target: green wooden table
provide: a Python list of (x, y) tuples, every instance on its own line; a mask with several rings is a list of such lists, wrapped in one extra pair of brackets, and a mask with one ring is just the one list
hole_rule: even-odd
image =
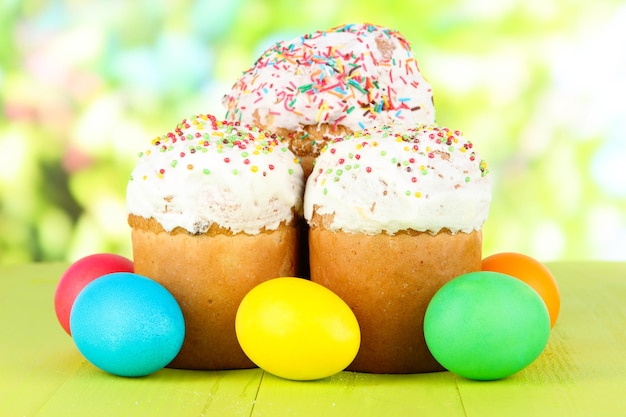
[(144, 378), (131, 379), (113, 376), (96, 369), (82, 357), (55, 319), (53, 296), (57, 281), (67, 264), (38, 264), (0, 268), (0, 416), (118, 417), (123, 416), (281, 416), (447, 416), (532, 416), (626, 416), (626, 263), (549, 263), (561, 289), (562, 305), (560, 317), (541, 356), (526, 369), (504, 380), (489, 382), (470, 381), (446, 372), (410, 375), (376, 375), (346, 372), (319, 381), (297, 382), (280, 379), (257, 369), (234, 371), (188, 371), (165, 369)]

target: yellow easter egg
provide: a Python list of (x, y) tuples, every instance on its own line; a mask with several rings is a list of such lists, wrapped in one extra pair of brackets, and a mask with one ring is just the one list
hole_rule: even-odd
[(313, 380), (327, 377), (343, 370), (351, 363), (358, 351), (360, 344), (360, 330), (357, 320), (349, 306), (336, 294), (321, 285), (302, 278), (282, 277), (264, 282), (253, 288), (243, 299), (238, 309), (235, 322), (237, 338), (244, 352), (256, 365), (268, 372), (280, 377), (293, 380)]

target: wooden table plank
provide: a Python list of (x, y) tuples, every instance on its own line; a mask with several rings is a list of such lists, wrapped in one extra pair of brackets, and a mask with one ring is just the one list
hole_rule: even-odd
[(557, 263), (549, 265), (561, 287), (562, 297), (561, 315), (541, 356), (527, 368), (513, 376), (499, 381), (487, 382), (470, 381), (446, 372), (416, 375), (375, 375), (346, 372), (319, 381), (297, 382), (281, 379), (258, 370), (206, 372), (165, 369), (147, 377), (131, 379), (112, 376), (92, 367), (80, 354), (56, 321), (53, 305), (54, 288), (66, 264), (42, 264), (0, 268), (0, 416), (66, 417), (71, 415), (110, 416), (200, 416), (217, 415), (240, 416), (378, 416), (382, 415), (477, 416), (626, 416), (626, 331), (626, 263), (598, 263)]
[(65, 264), (39, 264), (33, 265), (2, 268), (0, 275), (0, 343), (0, 412), (1, 416), (20, 415), (33, 415), (64, 382), (73, 374), (80, 364), (81, 358), (71, 339), (62, 329), (56, 320), (53, 297), (56, 282), (65, 268)]
[(528, 367), (512, 377), (496, 382), (477, 382), (459, 378), (458, 385), (468, 417), (477, 416), (485, 417), (506, 415), (508, 417), (525, 416), (626, 416), (626, 334), (623, 329), (626, 322), (626, 264), (598, 263), (555, 263), (548, 265), (560, 285), (562, 302), (560, 318), (552, 331), (548, 345), (538, 359)]
[(462, 405), (454, 381), (454, 376), (446, 371), (428, 374), (404, 375), (378, 375), (348, 372), (342, 372), (332, 377), (317, 381), (297, 382), (285, 380), (265, 373), (254, 409), (253, 417), (274, 416), (288, 417), (293, 416), (309, 416), (342, 417), (354, 415), (359, 417), (376, 416), (442, 416), (451, 417), (464, 415)]
[(68, 416), (72, 415), (107, 416), (146, 415), (150, 416), (171, 415), (172, 410), (176, 410), (176, 417), (208, 415), (249, 416), (262, 374), (259, 369), (241, 371), (199, 372), (165, 369), (145, 378), (121, 378), (102, 372), (87, 362), (76, 349), (69, 335), (65, 334), (55, 318), (53, 298), (56, 284), (67, 264), (41, 264), (33, 266), (9, 268), (7, 274), (20, 278), (12, 279), (1, 278), (1, 294), (0, 315), (2, 326), (0, 334), (10, 335), (10, 341), (2, 343), (0, 370), (0, 415)]
[(213, 372), (205, 372), (164, 369), (144, 378), (126, 378), (109, 375), (85, 363), (74, 376), (65, 383), (47, 402), (37, 413), (36, 417), (82, 416), (96, 417), (151, 416), (183, 417), (190, 416), (220, 416), (249, 417), (252, 409), (262, 373), (260, 369)]

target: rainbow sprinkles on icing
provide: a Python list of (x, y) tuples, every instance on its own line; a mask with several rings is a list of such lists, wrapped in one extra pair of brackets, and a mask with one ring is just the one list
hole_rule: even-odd
[(280, 128), (295, 130), (305, 125), (329, 124), (334, 126), (342, 125), (354, 131), (374, 126), (397, 122), (412, 125), (419, 123), (434, 123), (435, 114), (431, 87), (421, 74), (417, 62), (406, 39), (397, 31), (366, 23), (344, 25), (325, 31), (319, 31), (286, 41), (278, 42), (264, 52), (254, 65), (243, 74), (224, 98), (223, 103), (227, 109), (227, 119), (264, 127), (269, 129)]
[(150, 148), (140, 154), (139, 162), (133, 171), (127, 189), (127, 209), (129, 213), (157, 220), (167, 232), (179, 226), (194, 234), (203, 233), (214, 223), (235, 233), (258, 234), (262, 229), (275, 230), (281, 222), (290, 222), (293, 218), (293, 211), (301, 208), (303, 188), (303, 174), (298, 160), (282, 141), (270, 132), (237, 123), (219, 121), (212, 115), (201, 114), (182, 121), (174, 131), (155, 138)]
[(313, 172), (308, 180), (304, 200), (304, 215), (307, 220), (311, 220), (314, 213), (332, 216), (332, 224), (326, 225), (329, 229), (357, 233), (377, 234), (383, 232), (393, 234), (403, 230), (437, 233), (444, 229), (453, 233), (479, 230), (487, 218), (491, 196), (490, 180), (486, 163), (478, 157), (471, 142), (464, 139), (461, 132), (443, 127), (424, 125), (415, 127), (399, 129), (395, 126), (386, 126), (362, 131), (328, 144), (317, 158)]

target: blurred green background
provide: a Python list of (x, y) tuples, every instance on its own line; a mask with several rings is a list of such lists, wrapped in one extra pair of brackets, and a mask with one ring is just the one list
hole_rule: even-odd
[(464, 131), (489, 166), (495, 182), (491, 215), (484, 229), (484, 254), (513, 250), (545, 260), (600, 259), (626, 260), (626, 8), (623, 0), (446, 0), (410, 1), (332, 0), (296, 1), (286, 0), (66, 1), (1, 0), (0, 9), (0, 264), (54, 260), (70, 260), (103, 250), (132, 257), (125, 207), (125, 186), (138, 154), (152, 138), (173, 128), (183, 117), (202, 112), (225, 115), (219, 100), (235, 80), (271, 42), (350, 22), (370, 22), (400, 30), (411, 43), (423, 72), (434, 88), (438, 124)]

